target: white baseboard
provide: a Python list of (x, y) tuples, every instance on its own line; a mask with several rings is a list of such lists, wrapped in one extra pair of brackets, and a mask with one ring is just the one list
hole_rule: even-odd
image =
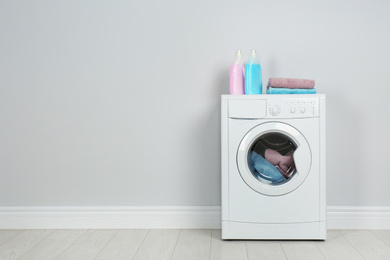
[(220, 207), (0, 207), (0, 229), (144, 229), (156, 229), (160, 228), (173, 229), (219, 229), (221, 216)]
[(327, 225), (328, 229), (390, 229), (390, 207), (349, 207), (329, 206), (327, 209)]
[[(203, 207), (0, 207), (0, 229), (115, 229), (155, 229), (159, 228), (172, 229), (219, 229), (221, 225), (221, 208), (217, 206)], [(327, 229), (390, 229), (390, 207), (341, 207), (329, 206), (327, 214)]]

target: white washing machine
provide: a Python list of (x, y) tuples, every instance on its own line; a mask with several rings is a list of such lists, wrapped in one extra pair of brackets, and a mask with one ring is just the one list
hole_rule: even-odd
[(221, 115), (222, 207), (222, 239), (307, 239), (322, 240), (326, 239), (326, 192), (325, 159), (325, 94), (311, 94), (309, 95), (222, 95)]

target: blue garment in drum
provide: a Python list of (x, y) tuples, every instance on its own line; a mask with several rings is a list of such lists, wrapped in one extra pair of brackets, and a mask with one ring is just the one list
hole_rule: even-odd
[(280, 172), (277, 168), (254, 151), (251, 151), (248, 159), (249, 167), (253, 174), (257, 177), (271, 182), (272, 183), (278, 183), (283, 181), (287, 179), (280, 173)]

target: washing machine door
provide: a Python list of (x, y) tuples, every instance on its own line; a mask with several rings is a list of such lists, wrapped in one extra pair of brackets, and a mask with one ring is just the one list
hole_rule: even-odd
[(312, 162), (312, 157), (310, 148), (308, 143), (304, 136), (295, 128), (285, 123), (279, 122), (269, 122), (260, 124), (250, 130), (244, 137), (239, 145), (237, 153), (237, 164), (240, 175), (247, 185), (257, 192), (265, 195), (274, 196), (284, 195), (293, 191), (299, 187), (305, 180), (309, 173)]

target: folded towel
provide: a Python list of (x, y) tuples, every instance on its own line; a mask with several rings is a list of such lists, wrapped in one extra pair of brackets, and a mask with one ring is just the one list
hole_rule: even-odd
[(298, 88), (294, 89), (286, 88), (277, 88), (269, 87), (266, 92), (268, 94), (314, 94), (316, 93), (316, 89), (315, 88), (309, 89), (304, 89)]
[(276, 167), (266, 160), (261, 156), (255, 152), (253, 150), (249, 155), (249, 167), (252, 172), (257, 178), (261, 178), (265, 180), (269, 181), (272, 183), (278, 183), (283, 181), (286, 180), (285, 178)]
[(293, 151), (288, 152), (285, 156), (281, 154), (277, 151), (272, 149), (266, 149), (265, 152), (265, 159), (275, 166), (283, 175), (284, 177), (289, 178), (293, 174), (295, 170), (295, 166), (293, 156)]
[(284, 78), (270, 78), (268, 84), (267, 83), (267, 88), (271, 87), (276, 88), (289, 88), (293, 89), (297, 88), (302, 89), (310, 89), (314, 88), (315, 84), (315, 81), (310, 79), (302, 79)]

